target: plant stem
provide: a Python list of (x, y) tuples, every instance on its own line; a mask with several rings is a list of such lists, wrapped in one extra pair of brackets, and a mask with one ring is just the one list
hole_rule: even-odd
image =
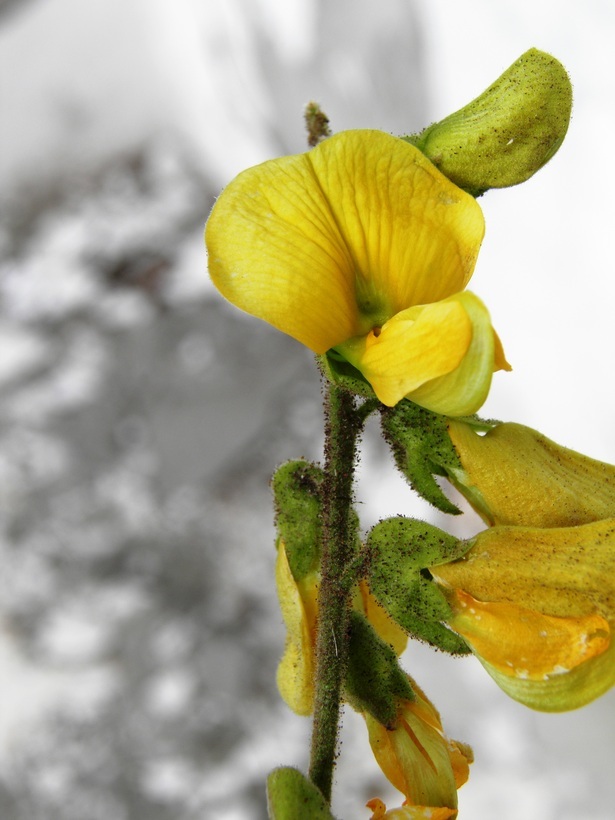
[(351, 582), (346, 571), (356, 551), (356, 528), (351, 519), (351, 508), (357, 437), (362, 426), (363, 419), (356, 409), (354, 397), (330, 383), (326, 399), (325, 454), (325, 476), (323, 490), (323, 547), (318, 605), (318, 631), (316, 649), (315, 705), (310, 767), (310, 777), (330, 803), (334, 767), (336, 758), (343, 683), (347, 658), (347, 638)]

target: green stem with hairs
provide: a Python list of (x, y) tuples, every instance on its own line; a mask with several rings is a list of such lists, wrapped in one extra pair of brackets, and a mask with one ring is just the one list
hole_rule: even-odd
[(348, 569), (356, 553), (356, 529), (351, 519), (353, 485), (357, 439), (367, 414), (356, 407), (355, 397), (330, 383), (326, 399), (325, 454), (325, 476), (323, 488), (323, 548), (318, 606), (318, 631), (316, 649), (315, 703), (310, 765), (310, 778), (330, 803), (334, 767), (336, 759), (343, 684), (347, 661), (347, 636), (353, 575)]

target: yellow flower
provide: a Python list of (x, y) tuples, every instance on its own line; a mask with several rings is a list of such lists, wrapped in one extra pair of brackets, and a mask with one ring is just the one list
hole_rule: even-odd
[(462, 470), (451, 475), (451, 479), (488, 524), (505, 524), (538, 527), (565, 527), (615, 517), (615, 467), (592, 459), (559, 445), (532, 429), (513, 423), (498, 424), (484, 435), (479, 435), (472, 425), (452, 419), (448, 425), (449, 435), (462, 464)]
[[(473, 756), (470, 747), (450, 740), (444, 735), (439, 713), (412, 679), (411, 681), (416, 697), (414, 701), (401, 701), (396, 728), (390, 730), (368, 714), (364, 714), (372, 750), (381, 769), (390, 782), (407, 797), (404, 806), (433, 812), (440, 810), (441, 814), (389, 814), (385, 816), (452, 818), (457, 816), (457, 789), (467, 781)], [(376, 810), (384, 807), (380, 800), (371, 807), (377, 816)]]
[(462, 559), (431, 568), (432, 576), (444, 587), (453, 612), (448, 625), (464, 638), (488, 671), (506, 693), (530, 707), (545, 711), (562, 711), (582, 706), (601, 695), (615, 684), (615, 642), (611, 639), (615, 624), (615, 518), (579, 526), (543, 529), (524, 527), (498, 526), (480, 533)]
[[(315, 658), (318, 611), (318, 591), (321, 574), (317, 571), (310, 572), (298, 582), (293, 576), (287, 557), (284, 541), (280, 539), (278, 543), (276, 567), (276, 586), (284, 623), (287, 631), (285, 649), (277, 671), (277, 685), (282, 698), (295, 713), (304, 716), (310, 715), (313, 710), (316, 659)], [(407, 643), (407, 635), (395, 623), (373, 597), (365, 581), (361, 581), (353, 592), (352, 608), (364, 613), (380, 637), (393, 648), (397, 655), (403, 652)]]
[(382, 403), (392, 407), (405, 396), (434, 411), (450, 415), (464, 415), (476, 411), (486, 399), (494, 369), (508, 368), (483, 302), (464, 289), (471, 276), (484, 232), (484, 218), (476, 201), (444, 177), (420, 151), (404, 141), (378, 131), (355, 130), (330, 137), (308, 153), (273, 160), (242, 172), (221, 194), (207, 222), (206, 233), (211, 279), (224, 296), (239, 308), (266, 321), (319, 354), (334, 350), (361, 372)]

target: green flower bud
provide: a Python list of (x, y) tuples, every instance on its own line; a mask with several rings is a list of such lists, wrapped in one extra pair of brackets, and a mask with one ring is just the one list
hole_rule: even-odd
[(299, 771), (291, 767), (281, 767), (272, 771), (267, 778), (267, 799), (268, 815), (271, 820), (335, 820), (328, 807), (325, 798), (316, 786)]
[(570, 80), (563, 66), (552, 55), (531, 48), (514, 63), (482, 94), (465, 107), (426, 129), (420, 134), (405, 139), (418, 147), (453, 183), (477, 197), (489, 189), (513, 186), (527, 180), (555, 154), (566, 135), (572, 107), (572, 90)]

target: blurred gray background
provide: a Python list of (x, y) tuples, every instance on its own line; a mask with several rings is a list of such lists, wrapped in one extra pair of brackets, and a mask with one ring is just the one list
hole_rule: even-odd
[[(375, 127), (398, 134), (418, 130), (471, 100), (531, 45), (553, 52), (572, 74), (577, 103), (570, 133), (558, 157), (528, 184), (481, 199), (489, 229), (472, 287), (488, 304), (515, 372), (497, 375), (484, 415), (523, 422), (597, 458), (615, 462), (612, 373), (612, 306), (615, 295), (612, 240), (614, 170), (609, 155), (615, 118), (615, 12), (609, 0), (520, 2), (414, 0), (3, 0), (0, 7), (0, 817), (7, 820), (260, 820), (265, 817), (263, 778), (276, 764), (306, 766), (310, 723), (287, 712), (273, 685), (284, 638), (273, 586), (273, 529), (268, 480), (276, 465), (289, 457), (321, 457), (321, 388), (310, 354), (291, 340), (226, 305), (208, 283), (201, 231), (214, 198), (235, 173), (252, 163), (306, 149), (301, 110), (309, 99), (319, 100), (334, 128)], [(471, 743), (478, 759), (460, 796), (461, 816), (474, 820), (608, 820), (615, 804), (615, 692), (577, 713), (537, 715), (506, 699), (474, 660), (452, 661), (418, 646), (409, 649), (404, 663), (440, 708), (448, 734)], [(468, 534), (481, 526), (471, 515), (451, 523), (435, 517), (398, 478), (374, 428), (368, 428), (360, 471), (359, 506), (365, 528), (387, 514), (415, 514)], [(364, 802), (375, 793), (395, 801), (371, 759), (361, 721), (346, 715), (335, 809), (346, 820), (368, 816)]]

